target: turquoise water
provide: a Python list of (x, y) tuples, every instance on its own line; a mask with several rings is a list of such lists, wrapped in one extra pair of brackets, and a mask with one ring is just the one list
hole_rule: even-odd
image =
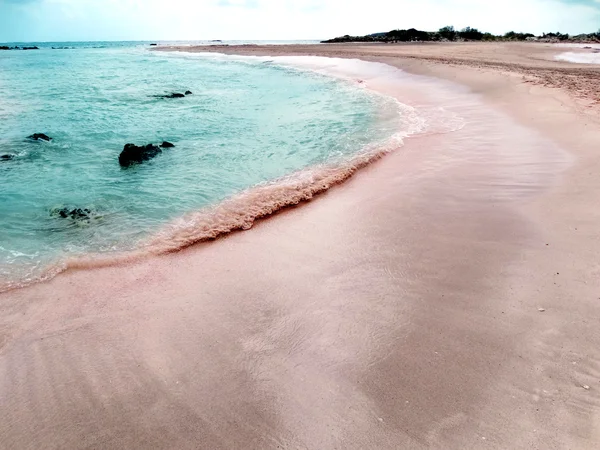
[[(151, 52), (142, 46), (117, 44), (103, 48), (79, 48), (66, 50), (0, 51), (0, 154), (14, 155), (13, 159), (0, 162), (0, 281), (32, 278), (47, 265), (71, 255), (131, 250), (166, 224), (182, 215), (217, 203), (241, 191), (310, 166), (350, 157), (368, 144), (388, 137), (394, 132), (391, 122), (381, 120), (381, 111), (394, 109), (386, 100), (340, 81), (262, 60), (240, 60)], [(165, 141), (176, 144), (152, 160), (125, 170), (118, 165), (118, 157), (126, 142), (141, 145)], [(58, 217), (50, 211), (61, 207), (91, 209), (89, 221)], [(189, 90), (194, 93), (184, 98), (160, 99), (152, 96)], [(25, 139), (34, 133), (45, 133), (54, 139), (49, 143)]]

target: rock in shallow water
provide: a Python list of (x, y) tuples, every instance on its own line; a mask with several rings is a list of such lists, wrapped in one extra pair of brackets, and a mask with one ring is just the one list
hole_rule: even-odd
[(5, 155), (0, 155), (0, 161), (6, 161), (11, 160), (15, 158), (15, 155), (9, 154), (3, 154)]
[(162, 95), (156, 95), (153, 97), (158, 98), (164, 98), (168, 99), (179, 98), (183, 98), (188, 95), (192, 95), (192, 92), (188, 90), (188, 91), (185, 92), (185, 94), (179, 93), (174, 93)]
[(51, 210), (50, 213), (51, 216), (61, 218), (67, 218), (75, 220), (90, 220), (92, 212), (89, 208), (79, 208), (63, 207), (61, 208), (56, 208)]
[(51, 138), (45, 134), (41, 133), (36, 133), (27, 137), (29, 138), (27, 139), (38, 140), (49, 141), (53, 139)]
[(170, 93), (172, 94), (158, 95), (157, 95), (153, 97), (160, 98), (170, 99), (177, 98), (184, 98), (185, 96), (184, 94), (180, 93)]
[(134, 164), (138, 164), (153, 158), (162, 152), (161, 148), (155, 145), (151, 144), (144, 146), (137, 146), (134, 144), (126, 144), (119, 157), (119, 164), (124, 167), (128, 167)]
[(175, 147), (175, 145), (167, 141), (165, 141), (159, 146), (162, 148), (171, 148)]

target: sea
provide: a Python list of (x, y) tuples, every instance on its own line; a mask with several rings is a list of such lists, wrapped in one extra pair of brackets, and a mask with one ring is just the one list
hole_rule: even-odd
[[(36, 46), (40, 49), (0, 51), (0, 292), (51, 277), (86, 260), (107, 264), (135, 256), (176, 251), (197, 242), (214, 238), (233, 230), (250, 228), (254, 221), (291, 204), (300, 203), (344, 180), (357, 169), (380, 156), (402, 132), (404, 108), (395, 100), (373, 93), (355, 80), (346, 80), (269, 58), (229, 57), (213, 54), (151, 51), (150, 42), (69, 42), (65, 43), (6, 43), (1, 45)], [(158, 145), (165, 141), (175, 144), (148, 161), (124, 167), (118, 161), (125, 144)], [(28, 137), (41, 132), (52, 138), (49, 142)], [(211, 45), (203, 41), (168, 43), (183, 45)], [(180, 98), (169, 98), (170, 94), (192, 92)]]

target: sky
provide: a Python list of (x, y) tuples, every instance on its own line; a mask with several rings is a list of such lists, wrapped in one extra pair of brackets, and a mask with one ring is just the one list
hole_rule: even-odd
[(450, 25), (460, 28), (469, 26), (497, 34), (513, 31), (536, 33), (558, 31), (574, 34), (596, 32), (600, 27), (600, 0), (153, 0), (0, 0), (0, 42), (123, 40), (200, 40), (209, 39), (232, 40), (276, 40), (325, 39), (347, 34), (360, 35), (411, 27), (431, 31)]

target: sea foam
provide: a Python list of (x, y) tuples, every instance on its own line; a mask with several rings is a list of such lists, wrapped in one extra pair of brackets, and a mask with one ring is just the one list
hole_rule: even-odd
[(587, 51), (571, 52), (565, 52), (555, 56), (555, 60), (565, 61), (580, 64), (600, 64), (600, 44), (556, 44), (560, 47), (585, 49)]

